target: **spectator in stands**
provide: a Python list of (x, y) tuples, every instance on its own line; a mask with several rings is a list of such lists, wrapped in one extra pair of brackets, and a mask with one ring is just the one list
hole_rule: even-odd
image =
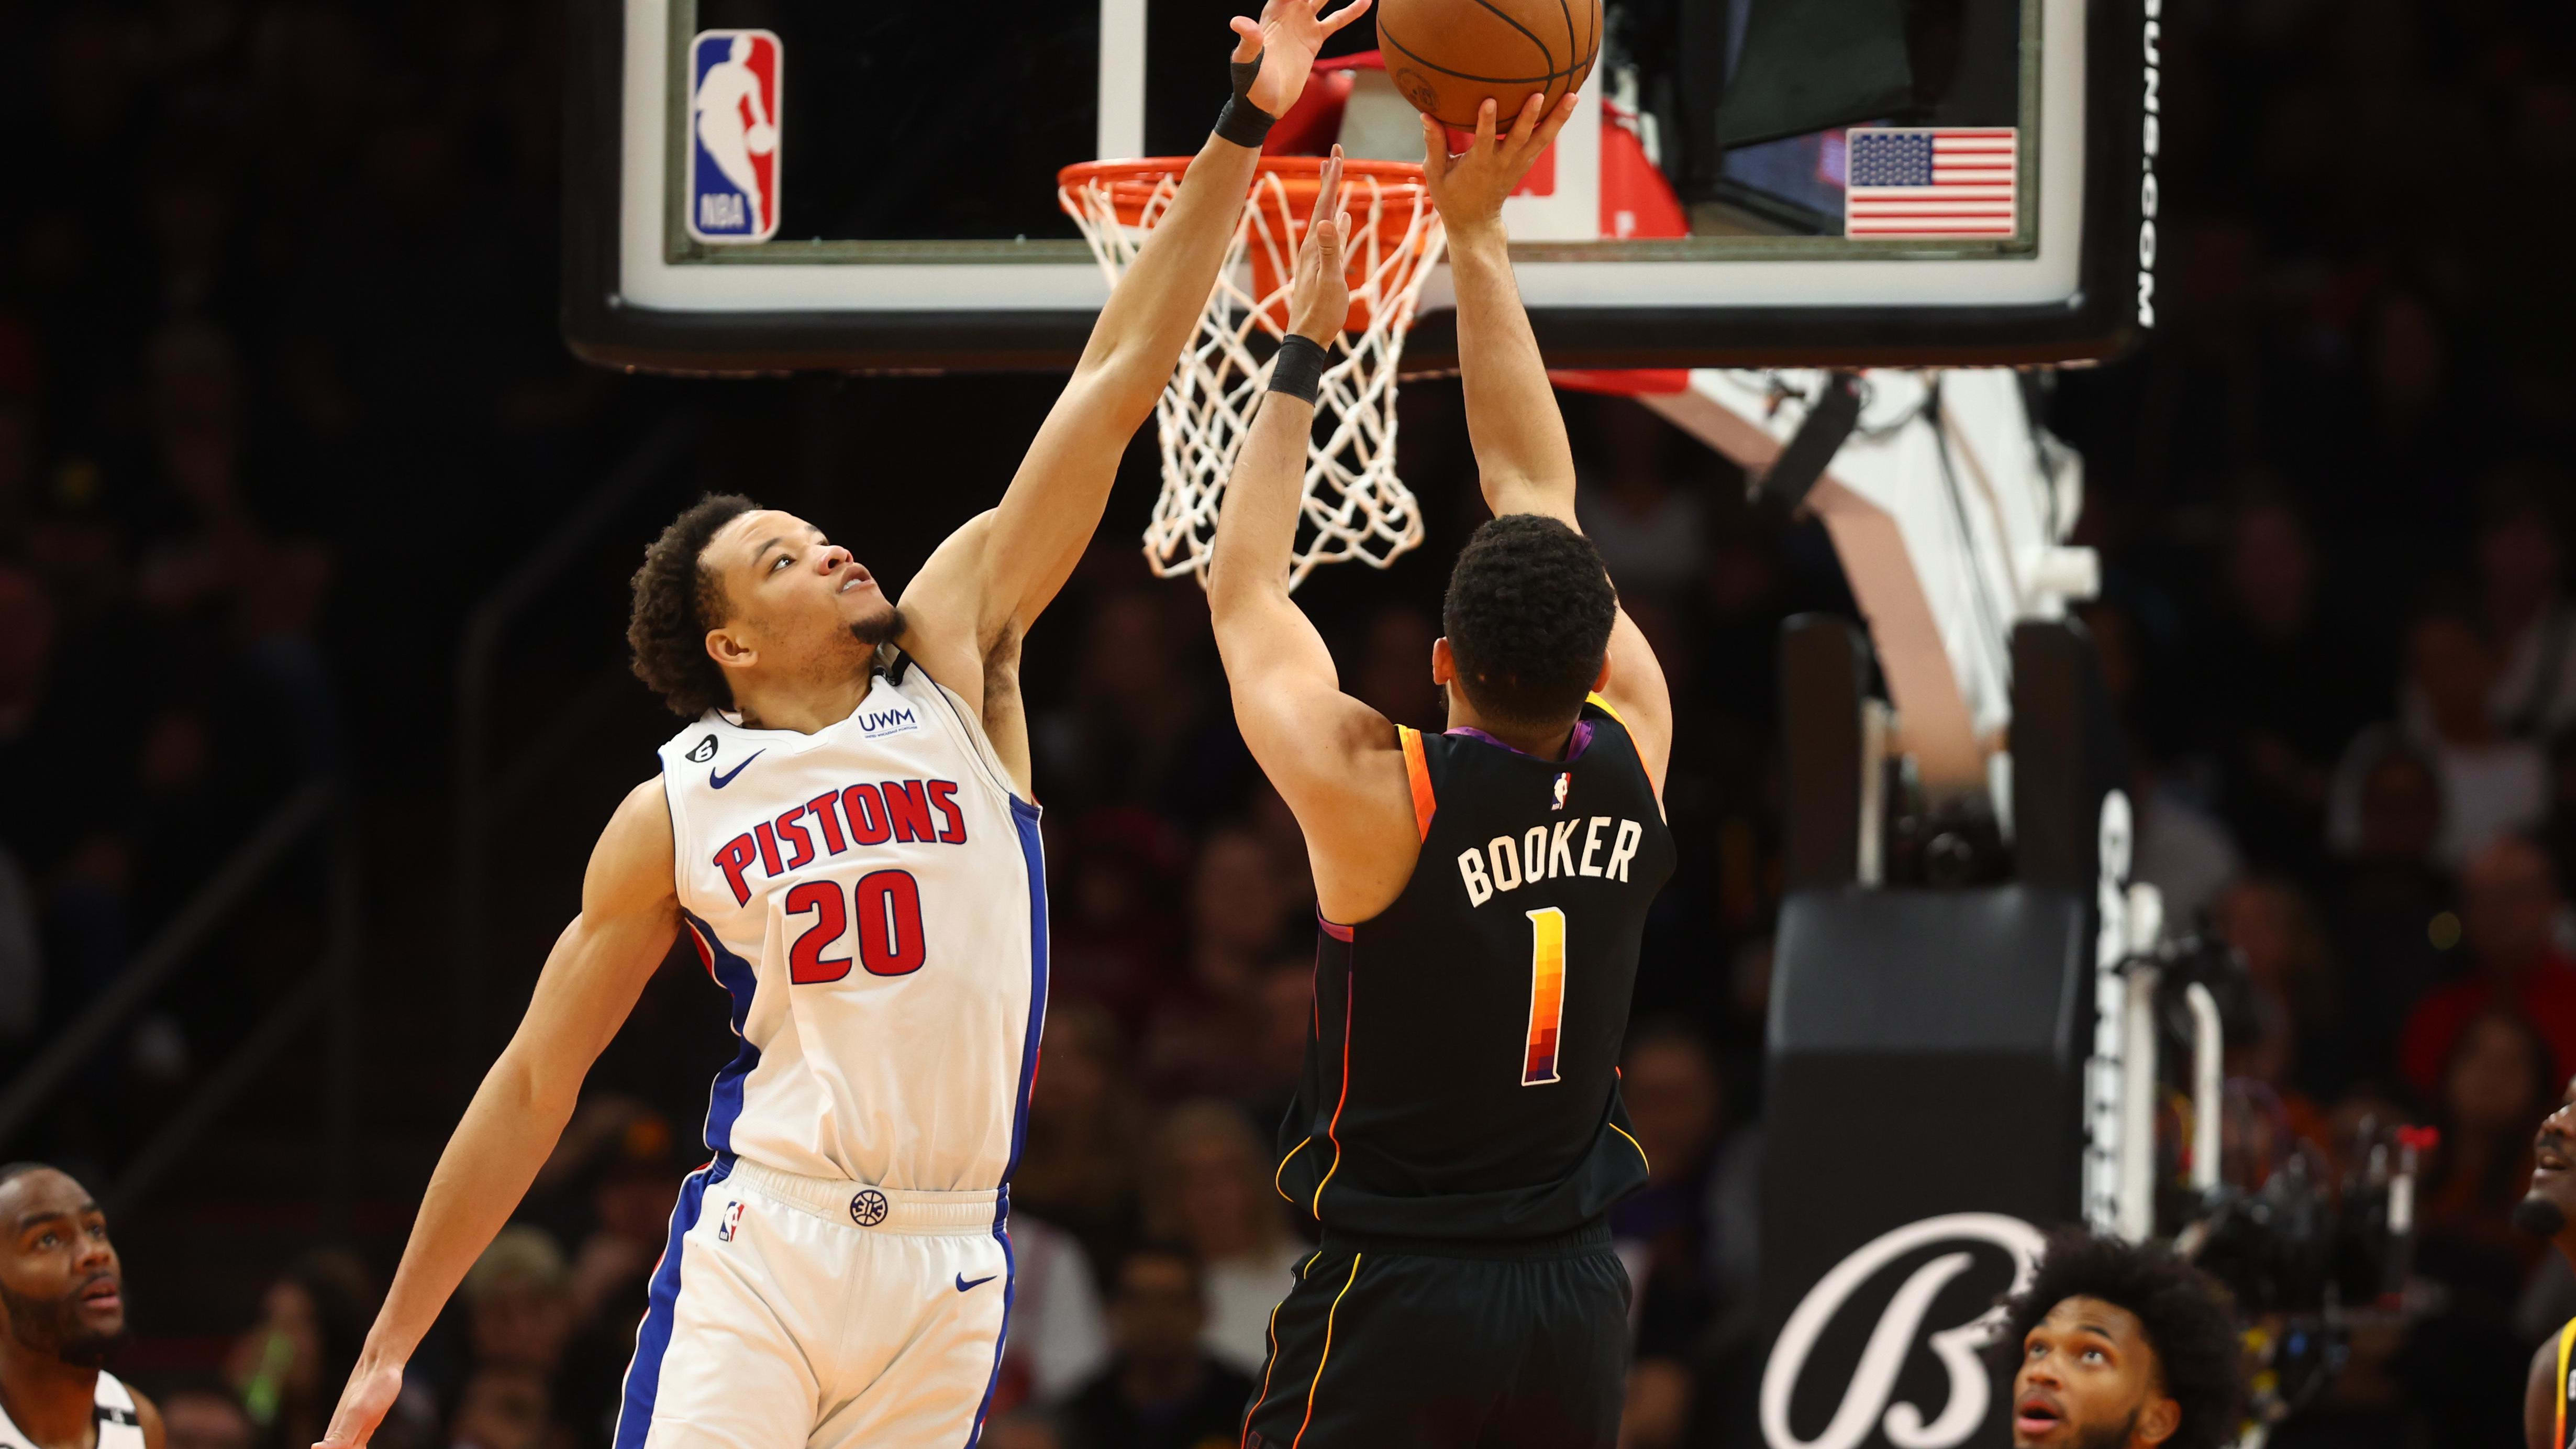
[(1149, 1027), (1144, 1053), (1146, 1082), (1155, 1095), (1168, 1099), (1192, 1095), (1236, 1095), (1253, 1089), (1246, 1071), (1264, 1029), (1256, 979), (1281, 946), (1287, 929), (1310, 932), (1307, 922), (1289, 926), (1290, 897), (1273, 853), (1249, 828), (1229, 826), (1213, 831), (1201, 846), (1193, 878), (1186, 980), (1166, 998)]
[(1119, 1264), (1111, 1290), (1110, 1317), (1113, 1357), (1110, 1366), (1067, 1403), (1060, 1414), (1067, 1449), (1194, 1449), (1236, 1442), (1254, 1380), (1205, 1353), (1200, 1344), (1207, 1310), (1197, 1264), (1186, 1247), (1151, 1244), (1131, 1251)]
[(2521, 464), (2497, 472), (2482, 489), (2480, 526), (2475, 544), (2481, 609), (2487, 633), (2502, 645), (2503, 659), (2491, 699), (2494, 718), (2507, 733), (2524, 738), (2546, 738), (2576, 723), (2576, 603), (2566, 595), (2560, 521), (2553, 513), (2553, 501), (2568, 498), (2572, 480), (2536, 464)]
[(1096, 1269), (1078, 1240), (1061, 1229), (1015, 1208), (1010, 1223), (1013, 1271), (1011, 1321), (993, 1404), (997, 1413), (1027, 1403), (1054, 1405), (1099, 1372), (1108, 1356), (1107, 1326), (1098, 1295)]
[(1149, 1240), (1185, 1244), (1195, 1256), (1206, 1318), (1200, 1345), (1211, 1357), (1245, 1374), (1257, 1373), (1267, 1353), (1268, 1315), (1287, 1290), (1291, 1272), (1310, 1252), (1289, 1230), (1286, 1203), (1275, 1190), (1273, 1158), (1238, 1106), (1230, 1102), (1203, 1099), (1181, 1103), (1166, 1114), (1157, 1131), (1147, 1173), (1145, 1231)]
[(477, 1368), (466, 1382), (450, 1424), (449, 1442), (453, 1449), (553, 1449), (562, 1436), (550, 1420), (551, 1398), (546, 1375), (525, 1365), (495, 1364)]
[(1022, 1157), (1012, 1183), (1013, 1206), (1063, 1228), (1079, 1240), (1093, 1263), (1115, 1263), (1133, 1241), (1144, 1110), (1129, 1075), (1117, 1026), (1105, 1010), (1088, 1002), (1072, 1002), (1049, 1009)]
[(550, 1377), (559, 1366), (573, 1325), (569, 1272), (559, 1247), (543, 1230), (523, 1223), (503, 1228), (467, 1272), (460, 1291), (469, 1313), (471, 1353), (476, 1367), (522, 1369)]
[(2550, 799), (2542, 836), (2555, 864), (2561, 884), (2576, 880), (2576, 726), (2559, 733), (2549, 746)]
[(2462, 875), (2462, 926), (2473, 975), (2426, 995), (2408, 1017), (2401, 1043), (2401, 1067), (2407, 1081), (2428, 1098), (2437, 1096), (2444, 1070), (2469, 1022), (2493, 1008), (2518, 1014), (2535, 1028), (2554, 1056), (2549, 1070), (2558, 1081), (2576, 1072), (2576, 970), (2553, 936), (2561, 899), (2548, 856), (2529, 840), (2509, 834), (2490, 843), (2471, 860)]
[(2445, 813), (2435, 858), (2456, 869), (2499, 833), (2536, 826), (2547, 801), (2545, 760), (2535, 743), (2507, 735), (2494, 718), (2492, 702), (2502, 661), (2496, 647), (2462, 599), (2440, 590), (2418, 611), (2407, 633), (2406, 727), (2412, 740), (2430, 759), (2441, 781)]
[[(1624, 597), (1668, 603), (1700, 583), (1707, 552), (1703, 512), (1697, 494), (1674, 487), (1668, 450), (1676, 435), (1671, 426), (1634, 399), (1604, 397), (1593, 404), (1604, 448), (1603, 464), (1583, 474), (1576, 507), (1585, 535), (1595, 541), (1610, 575)], [(1658, 651), (1658, 658), (1681, 658)]]
[(2338, 779), (2330, 845), (2337, 858), (2330, 893), (2330, 926), (2336, 957), (2345, 963), (2347, 1051), (2358, 1072), (2391, 1086), (2399, 1032), (2412, 1005), (2456, 973), (2461, 931), (2451, 878), (2432, 859), (2443, 816), (2439, 778), (2422, 754), (2392, 728), (2376, 727), (2357, 740)]
[(1370, 620), (1359, 653), (1359, 664), (1350, 677), (1351, 693), (1397, 724), (1436, 731), (1445, 727), (1446, 702), (1441, 689), (1431, 678), (1431, 649), (1439, 631), (1421, 611), (1406, 604), (1393, 604), (1379, 610)]
[(987, 1422), (979, 1449), (1064, 1449), (1064, 1441), (1053, 1416), (1034, 1408), (1024, 1407), (1014, 1411), (997, 1414)]
[(230, 1393), (214, 1387), (199, 1386), (164, 1391), (158, 1398), (166, 1437), (165, 1449), (253, 1449), (256, 1429), (247, 1413)]
[(1610, 1209), (1610, 1228), (1634, 1287), (1637, 1330), (1629, 1391), (1631, 1428), (1641, 1444), (1675, 1443), (1688, 1423), (1694, 1364), (1703, 1354), (1702, 1336), (1717, 1312), (1716, 1292), (1710, 1276), (1709, 1178), (1723, 1121), (1724, 1100), (1717, 1063), (1697, 1032), (1679, 1021), (1647, 1023), (1635, 1032), (1621, 1063), (1621, 1093), (1650, 1173), (1646, 1187)]
[(2306, 894), (2284, 877), (2257, 874), (2234, 882), (2217, 900), (2211, 919), (2218, 937), (2234, 949), (2248, 968), (2261, 1017), (2274, 1028), (2267, 1034), (2281, 1059), (2266, 1078), (2309, 1097), (2331, 1099), (2350, 1076), (2342, 1057), (2343, 1038), (2341, 989), (2324, 931)]
[(681, 1174), (673, 1158), (670, 1125), (658, 1114), (641, 1110), (624, 1123), (589, 1195), (594, 1227), (580, 1242), (566, 1276), (563, 1300), (569, 1328), (553, 1387), (554, 1416), (573, 1431), (577, 1444), (607, 1446), (622, 1402), (623, 1382), (646, 1306), (649, 1276), (665, 1248)]
[(1171, 908), (1186, 851), (1174, 825), (1139, 806), (1115, 806), (1092, 810), (1071, 826), (1069, 841), (1050, 841), (1049, 860), (1057, 888), (1051, 898), (1049, 1003), (1092, 1002), (1107, 1010), (1130, 1037), (1142, 1032), (1154, 1004), (1178, 972), (1184, 931), (1184, 915)]
[(301, 1258), (264, 1293), (261, 1319), (236, 1342), (226, 1361), (226, 1376), (256, 1426), (263, 1449), (302, 1449), (320, 1440), (338, 1391), (354, 1364), (376, 1307), (376, 1290), (363, 1265), (351, 1253), (323, 1249)]
[(1185, 773), (1188, 755), (1215, 694), (1187, 668), (1192, 661), (1178, 645), (1163, 595), (1137, 588), (1100, 598), (1089, 616), (1071, 699), (1034, 719), (1034, 750), (1054, 785), (1049, 797), (1076, 810), (1121, 803), (1169, 809), (1177, 804), (1172, 787)]
[(2487, 1010), (2463, 1025), (2443, 1065), (2436, 1119), (2442, 1135), (2419, 1187), (2414, 1272), (2443, 1289), (2433, 1314), (2414, 1325), (2397, 1368), (2419, 1410), (2442, 1429), (2445, 1444), (2510, 1444), (2520, 1422), (2519, 1390), (2527, 1350), (2514, 1325), (2513, 1312), (2526, 1277), (2545, 1245), (2513, 1229), (2510, 1214), (2530, 1180), (2533, 1129), (2558, 1101), (2549, 1047), (2525, 1020), (2509, 1008)]
[(2199, 685), (2208, 706), (2213, 748), (2227, 773), (2227, 813), (2240, 844), (2257, 863), (2298, 871), (2315, 861), (2330, 768), (2352, 732), (2367, 717), (2367, 670), (2357, 661), (2353, 638), (2326, 618), (2320, 600), (2320, 564), (2306, 523), (2286, 500), (2258, 496), (2239, 506), (2231, 521), (2224, 566), (2221, 620), (2193, 652), (2205, 673)]

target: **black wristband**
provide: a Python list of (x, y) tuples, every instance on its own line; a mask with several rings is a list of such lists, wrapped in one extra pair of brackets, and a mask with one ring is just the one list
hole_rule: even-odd
[(1261, 67), (1261, 54), (1257, 53), (1250, 61), (1229, 62), (1233, 94), (1222, 110), (1214, 128), (1215, 135), (1232, 143), (1258, 149), (1277, 119), (1250, 101), (1248, 92)]
[(1315, 403), (1327, 358), (1326, 350), (1323, 346), (1300, 334), (1291, 334), (1283, 339), (1274, 360), (1268, 391), (1288, 394), (1310, 405)]

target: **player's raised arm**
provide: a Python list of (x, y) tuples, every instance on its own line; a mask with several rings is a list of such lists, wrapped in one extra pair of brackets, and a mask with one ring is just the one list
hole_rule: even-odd
[[(954, 549), (943, 548), (906, 594), (907, 614), (922, 637), (903, 641), (954, 687), (962, 685), (965, 639), (938, 636), (970, 618), (977, 661), (1003, 636), (1026, 628), (1057, 592), (1090, 542), (1128, 440), (1148, 416), (1206, 306), (1250, 188), (1263, 133), (1299, 97), (1323, 41), (1370, 10), (1371, 0), (1352, 0), (1330, 16), (1320, 13), (1331, 0), (1268, 0), (1259, 19), (1235, 18), (1235, 99), (1185, 173), (1171, 206), (1104, 306), (1070, 382), (1044, 422), (996, 510)], [(941, 601), (940, 609), (911, 609), (915, 593)], [(942, 672), (943, 652), (956, 661)]]
[(631, 791), (602, 833), (586, 870), (581, 912), (557, 939), (517, 1032), (483, 1080), (434, 1170), (397, 1272), (331, 1420), (323, 1445), (343, 1449), (365, 1444), (400, 1392), (404, 1365), (472, 1263), (509, 1219), (569, 1121), (586, 1072), (629, 1013), (672, 944), (678, 924), (671, 819), (662, 781), (654, 779)]
[(1333, 660), (1319, 633), (1289, 595), (1287, 584), (1325, 347), (1339, 330), (1349, 305), (1343, 258), (1351, 222), (1338, 211), (1339, 147), (1322, 172), (1315, 215), (1298, 257), (1291, 288), (1291, 329), (1226, 488), (1210, 559), (1209, 594), (1215, 636), (1229, 683), (1237, 722), (1247, 746), (1298, 819), (1309, 841), (1320, 905), (1330, 919), (1349, 921), (1376, 914), (1399, 891), (1413, 864), (1411, 853), (1380, 848), (1413, 843), (1412, 804), (1395, 728), (1381, 713), (1340, 690)]
[[(1501, 205), (1572, 115), (1578, 100), (1571, 94), (1543, 116), (1541, 95), (1529, 98), (1508, 133), (1498, 136), (1495, 102), (1483, 102), (1474, 139), (1464, 155), (1449, 155), (1445, 128), (1427, 115), (1423, 121), (1427, 185), (1444, 222), (1456, 302), (1457, 341), (1466, 416), (1485, 500), (1495, 515), (1532, 512), (1577, 528), (1574, 466), (1564, 424), (1511, 269)], [(1642, 633), (1622, 608), (1616, 616), (1609, 648), (1611, 673), (1601, 693), (1634, 737), (1649, 773), (1660, 792), (1670, 748), (1671, 712), (1667, 683)]]

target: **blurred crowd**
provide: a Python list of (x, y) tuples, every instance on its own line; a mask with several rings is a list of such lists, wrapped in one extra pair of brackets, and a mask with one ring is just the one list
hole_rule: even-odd
[[(2253, 1001), (2230, 1046), (2230, 1176), (2252, 1183), (2298, 1153), (2332, 1167), (2363, 1120), (2434, 1124), (2415, 1277), (2402, 1311), (2368, 1317), (2323, 1408), (2276, 1443), (2508, 1445), (2529, 1345), (2576, 1309), (2576, 1280), (2505, 1220), (2527, 1177), (2530, 1132), (2576, 1067), (2576, 593), (2568, 558), (2576, 449), (2576, 279), (2557, 256), (2576, 193), (2576, 14), (2540, 0), (2166, 0), (2159, 332), (2139, 357), (2056, 380), (2052, 419), (2089, 460), (2082, 538), (2105, 553), (2104, 597), (2085, 611), (2131, 746), (2141, 865), (2177, 930), (2205, 929), (2244, 956)], [(22, 7), (0, 105), (31, 146), (0, 244), (0, 1042), (16, 1058), (96, 995), (263, 807), (341, 758), (382, 799), (436, 774), (458, 600), (528, 540), (503, 507), (543, 512), (643, 387), (577, 368), (552, 336), (557, 20), (497, 2), (360, 6), (317, 0), (57, 1)], [(1234, 737), (1198, 592), (1145, 579), (1121, 538), (1086, 567), (1031, 654), (1029, 685), (1055, 907), (1053, 1001), (1016, 1200), (1014, 1329), (989, 1442), (1006, 1449), (1231, 1444), (1274, 1301), (1313, 1231), (1271, 1189), (1272, 1137), (1300, 1058), (1310, 991), (1312, 896), (1298, 830)], [(1655, 1178), (1612, 1222), (1638, 1291), (1629, 1435), (1638, 1446), (1736, 1443), (1752, 1346), (1763, 1024), (1781, 834), (1772, 648), (1786, 613), (1851, 606), (1820, 530), (1747, 507), (1735, 473), (1630, 402), (1569, 396), (1586, 524), (1675, 685), (1678, 730), (1668, 796), (1683, 863), (1649, 927), (1623, 1087)], [(601, 1093), (423, 1353), (388, 1438), (410, 1449), (602, 1446), (693, 1123)], [(391, 1260), (331, 1250), (279, 1275), (227, 1355), (160, 1383), (176, 1449), (299, 1449), (317, 1436)], [(1442, 542), (1385, 577), (1320, 579), (1309, 590), (1352, 691), (1403, 723), (1442, 722), (1427, 665), (1445, 556), (1474, 516), (1454, 387), (1408, 387), (1405, 468)], [(307, 945), (310, 919), (284, 910), (166, 1011), (86, 1101), (178, 1091), (198, 1036)], [(696, 384), (700, 398), (775, 398), (746, 384)]]

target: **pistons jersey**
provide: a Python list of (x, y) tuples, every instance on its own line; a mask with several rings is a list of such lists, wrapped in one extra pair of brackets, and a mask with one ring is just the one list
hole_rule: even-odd
[(661, 747), (683, 921), (709, 971), (728, 994), (739, 1051), (715, 1081), (704, 1136), (720, 1162), (739, 1156), (783, 1172), (917, 1191), (986, 1191), (1002, 1186), (1016, 1160), (1044, 1010), (1047, 937), (1037, 807), (1018, 798), (972, 711), (903, 655), (894, 654), (850, 716), (815, 734), (748, 728), (713, 710)]

